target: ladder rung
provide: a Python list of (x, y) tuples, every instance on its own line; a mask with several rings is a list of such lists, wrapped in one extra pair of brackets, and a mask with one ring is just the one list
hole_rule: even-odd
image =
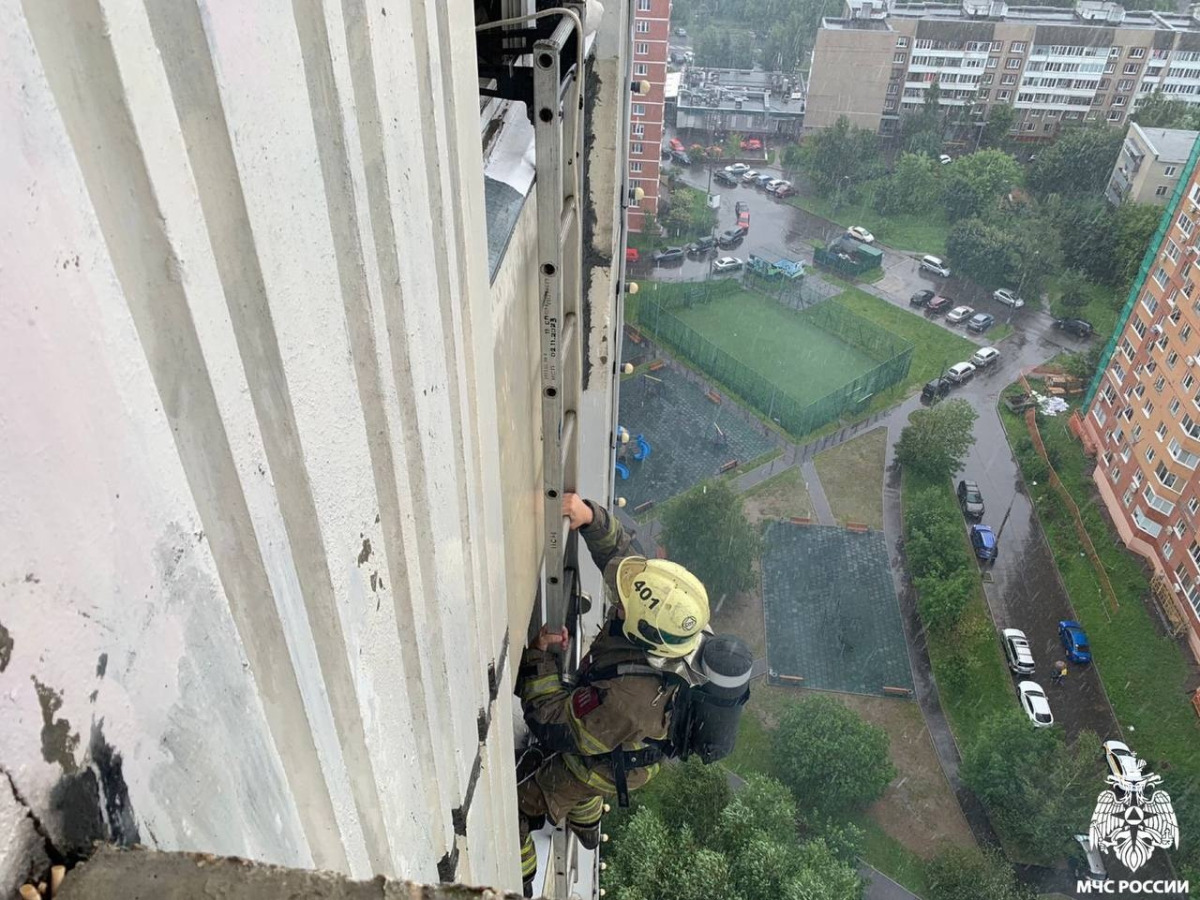
[(563, 491), (573, 490), (574, 485), (566, 483), (566, 476), (569, 469), (568, 462), (574, 457), (575, 449), (575, 434), (577, 417), (574, 410), (565, 410), (563, 414), (563, 425), (560, 442), (564, 480)]
[(564, 198), (562, 212), (560, 217), (559, 242), (562, 246), (574, 223), (576, 207), (576, 200), (573, 194)]
[(569, 312), (564, 315), (563, 325), (560, 340), (559, 358), (563, 360), (570, 359), (574, 341), (576, 337), (578, 319), (575, 313)]

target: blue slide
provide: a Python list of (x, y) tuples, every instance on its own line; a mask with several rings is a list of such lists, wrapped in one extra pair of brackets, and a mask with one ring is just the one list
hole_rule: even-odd
[(629, 476), (629, 468), (623, 461), (615, 461), (615, 470), (622, 480), (627, 480)]
[(647, 459), (651, 453), (651, 444), (646, 440), (642, 434), (636, 436), (637, 449), (632, 454), (632, 458), (639, 461)]

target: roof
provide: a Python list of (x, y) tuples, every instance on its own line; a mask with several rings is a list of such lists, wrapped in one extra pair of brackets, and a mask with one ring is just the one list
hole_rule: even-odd
[(931, 21), (991, 24), (1007, 21), (1038, 25), (1064, 25), (1079, 28), (1143, 28), (1176, 33), (1200, 32), (1200, 23), (1189, 14), (1166, 11), (1124, 9), (1119, 4), (1110, 2), (1081, 2), (1074, 7), (1012, 6), (1002, 2), (988, 3), (986, 11), (980, 3), (901, 1), (888, 4), (886, 15), (876, 12), (869, 16), (823, 19), (821, 28), (845, 30), (891, 30), (886, 20), (890, 17)]
[(664, 99), (669, 100), (676, 99), (678, 96), (683, 75), (683, 72), (668, 72), (664, 84)]
[(1183, 163), (1187, 160), (1200, 132), (1193, 130), (1143, 127), (1134, 122), (1130, 129), (1136, 129), (1141, 135), (1145, 145), (1158, 161), (1166, 163)]

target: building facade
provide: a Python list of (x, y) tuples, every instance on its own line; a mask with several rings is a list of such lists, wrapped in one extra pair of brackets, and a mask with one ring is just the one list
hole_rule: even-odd
[(1015, 134), (1025, 140), (1049, 139), (1064, 125), (1101, 121), (1123, 128), (1139, 100), (1159, 89), (1174, 99), (1200, 104), (1200, 22), (1192, 15), (1146, 11), (1127, 11), (1114, 3), (1081, 0), (1074, 9), (1011, 6), (986, 0), (961, 0), (961, 4), (886, 4), (881, 0), (848, 0), (844, 17), (823, 19), (815, 42), (805, 126), (829, 127), (843, 114), (855, 125), (886, 135), (896, 133), (903, 113), (921, 108), (932, 84), (939, 85), (940, 106), (957, 115), (964, 135), (970, 141), (995, 105), (1009, 105), (1018, 111)]
[[(525, 637), (544, 622), (544, 394), (546, 246), (559, 247), (560, 216), (539, 215), (544, 185), (566, 180), (577, 225), (571, 227), (581, 308), (569, 333), (578, 364), (578, 490), (603, 501), (611, 497), (632, 22), (619, 2), (594, 19), (563, 48), (564, 71), (583, 64), (585, 144), (579, 190), (562, 170), (538, 172), (529, 101), (481, 96), (482, 40), (467, 23), (532, 10), (534, 3), (452, 1), (360, 4), (324, 0), (161, 3), (0, 3), (0, 175), (4, 197), (0, 251), (0, 483), (0, 892), (9, 895), (51, 855), (87, 857), (97, 840), (429, 883), (452, 881), (520, 891), (512, 687)], [(553, 834), (541, 841), (539, 897), (596, 896), (593, 855)], [(585, 559), (582, 587), (601, 598), (602, 578)]]
[(1194, 650), (1200, 650), (1200, 431), (1200, 279), (1200, 174), (1196, 167), (1197, 150), (1193, 146), (1144, 267), (1090, 389), (1082, 418), (1083, 437), (1098, 456), (1093, 479), (1126, 546), (1143, 555), (1155, 569), (1169, 615), (1187, 632)]
[(629, 231), (642, 231), (645, 215), (657, 215), (660, 186), (661, 155), (664, 141), (664, 96), (669, 50), (671, 0), (635, 0), (632, 64), (633, 82), (649, 82), (649, 91), (634, 95), (631, 101), (628, 155), (629, 184), (631, 191), (641, 187), (642, 196), (632, 201), (628, 217)]
[(1144, 128), (1136, 123), (1131, 123), (1107, 187), (1106, 196), (1111, 203), (1118, 204), (1125, 202), (1164, 206), (1171, 198), (1196, 140), (1200, 132), (1181, 129)]

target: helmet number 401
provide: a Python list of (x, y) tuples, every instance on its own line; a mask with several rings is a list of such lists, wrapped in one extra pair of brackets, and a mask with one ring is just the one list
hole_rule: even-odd
[(661, 602), (660, 598), (654, 596), (650, 587), (642, 580), (634, 581), (634, 588), (638, 593), (641, 599), (648, 604), (649, 608), (653, 609)]

